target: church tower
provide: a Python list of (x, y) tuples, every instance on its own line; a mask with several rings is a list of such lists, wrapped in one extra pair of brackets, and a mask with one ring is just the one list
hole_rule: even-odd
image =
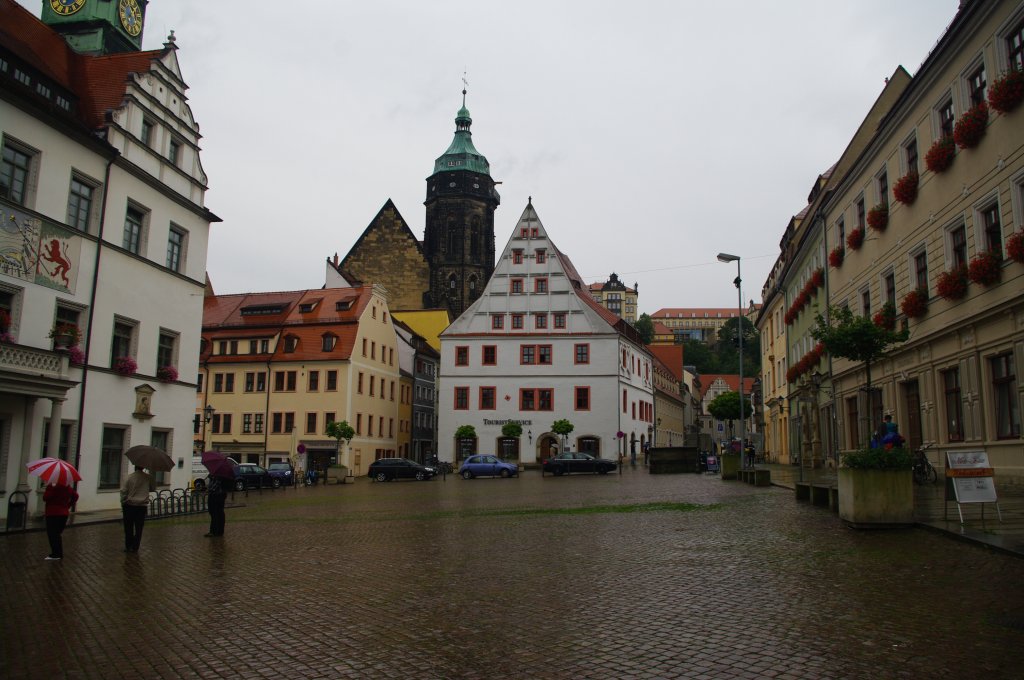
[(455, 137), (445, 153), (436, 160), (433, 174), (427, 180), (426, 214), (423, 246), (430, 270), (430, 289), (424, 302), (425, 308), (448, 308), (455, 319), (481, 294), (494, 269), (495, 253), (494, 212), (501, 201), (489, 172), (489, 162), (474, 148), (470, 128), (473, 120), (465, 106), (466, 90), (463, 90), (463, 107), (457, 112)]
[(74, 51), (82, 54), (99, 55), (137, 51), (141, 50), (143, 27), (148, 0), (43, 0), (41, 20), (62, 35)]

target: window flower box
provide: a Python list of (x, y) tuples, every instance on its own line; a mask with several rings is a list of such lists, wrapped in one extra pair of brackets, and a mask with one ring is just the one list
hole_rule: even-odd
[(847, 235), (847, 245), (850, 249), (855, 251), (860, 249), (863, 244), (865, 235), (863, 228), (855, 228)]
[(836, 246), (829, 254), (828, 258), (830, 266), (837, 269), (841, 267), (844, 259), (845, 252), (843, 246)]
[(873, 315), (872, 320), (875, 325), (890, 331), (894, 331), (896, 327), (896, 319), (895, 306), (891, 303), (886, 302), (882, 309)]
[(999, 281), (1001, 273), (1000, 258), (994, 253), (990, 251), (985, 251), (977, 254), (970, 262), (967, 273), (968, 278), (975, 283), (987, 286), (992, 285)]
[(955, 159), (956, 147), (952, 136), (944, 136), (934, 142), (925, 157), (926, 167), (931, 171), (938, 174), (943, 172), (949, 168)]
[(867, 222), (869, 227), (879, 232), (884, 232), (888, 224), (889, 212), (888, 206), (882, 204), (878, 204), (869, 210), (867, 217)]
[(112, 368), (119, 374), (123, 376), (130, 376), (136, 373), (137, 369), (137, 363), (131, 356), (123, 356), (114, 360)]
[(170, 365), (162, 366), (157, 369), (156, 377), (163, 382), (174, 382), (178, 380), (179, 375), (176, 367)]
[(1017, 69), (1012, 69), (994, 80), (988, 87), (988, 101), (992, 109), (1002, 114), (1006, 114), (1014, 110), (1024, 99), (1024, 71)]
[(967, 277), (967, 270), (966, 266), (959, 266), (947, 271), (944, 271), (939, 274), (936, 281), (936, 286), (938, 295), (943, 298), (952, 301), (961, 299), (966, 295), (968, 282)]
[(67, 349), (70, 363), (74, 365), (84, 365), (85, 361), (85, 354), (83, 350), (76, 345)]
[(893, 187), (893, 192), (895, 200), (905, 205), (910, 205), (916, 200), (919, 182), (919, 176), (916, 170), (912, 170), (896, 181)]
[(82, 337), (81, 331), (76, 324), (64, 322), (61, 322), (54, 325), (49, 333), (49, 337), (53, 339), (55, 347), (72, 347), (78, 345)]
[(957, 122), (954, 128), (953, 138), (957, 146), (963, 149), (974, 148), (979, 144), (986, 132), (989, 113), (987, 104), (982, 101), (966, 111)]
[(908, 318), (915, 319), (921, 318), (927, 313), (928, 299), (928, 294), (926, 290), (921, 289), (917, 289), (909, 292), (903, 299), (901, 303), (901, 310)]
[(824, 269), (820, 267), (812, 273), (811, 280), (816, 288), (820, 288), (824, 286)]
[(1007, 240), (1006, 245), (1007, 253), (1010, 258), (1016, 262), (1020, 263), (1024, 263), (1024, 230), (1019, 230), (1011, 235)]

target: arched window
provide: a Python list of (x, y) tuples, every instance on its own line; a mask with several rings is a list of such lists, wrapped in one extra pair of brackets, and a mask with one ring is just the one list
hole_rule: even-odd
[(454, 274), (449, 277), (449, 288), (452, 292), (457, 290), (457, 278)]

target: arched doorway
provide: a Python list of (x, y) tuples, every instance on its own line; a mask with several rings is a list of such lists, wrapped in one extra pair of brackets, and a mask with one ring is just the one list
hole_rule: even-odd
[(560, 452), (559, 439), (557, 435), (549, 434), (544, 434), (539, 437), (538, 442), (538, 447), (536, 453), (536, 458), (538, 462), (556, 455)]

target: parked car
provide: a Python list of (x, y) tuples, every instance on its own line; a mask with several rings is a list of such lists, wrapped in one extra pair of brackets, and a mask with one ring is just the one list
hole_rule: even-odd
[(437, 473), (436, 469), (426, 466), (405, 458), (383, 458), (375, 461), (370, 464), (368, 472), (369, 477), (380, 482), (396, 479), (414, 479), (422, 481), (432, 479)]
[(542, 468), (542, 473), (549, 472), (557, 476), (573, 473), (591, 473), (606, 474), (616, 469), (618, 464), (614, 461), (598, 458), (586, 453), (576, 452), (564, 452), (543, 461)]
[(519, 471), (517, 464), (505, 462), (493, 455), (479, 454), (468, 457), (460, 466), (459, 473), (463, 479), (469, 480), (475, 477), (487, 476), (507, 478), (518, 476)]
[(268, 465), (267, 470), (271, 477), (280, 481), (280, 485), (285, 486), (290, 486), (294, 484), (295, 478), (294, 469), (288, 461), (280, 461), (278, 462), (273, 462)]
[(236, 491), (242, 491), (248, 488), (260, 488), (264, 487), (279, 488), (281, 485), (281, 480), (270, 475), (267, 469), (255, 464), (247, 463), (237, 465), (236, 469), (235, 488)]

